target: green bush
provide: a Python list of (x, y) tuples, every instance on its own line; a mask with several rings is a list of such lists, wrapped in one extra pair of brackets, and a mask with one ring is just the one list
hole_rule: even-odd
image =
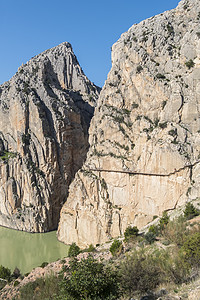
[(114, 256), (121, 253), (122, 249), (122, 242), (118, 240), (114, 240), (111, 246), (110, 245), (110, 249), (109, 249), (113, 256)]
[(33, 300), (52, 299), (56, 299), (56, 298), (60, 293), (60, 289), (58, 284), (60, 279), (53, 275), (49, 275), (51, 276), (47, 276), (44, 278), (37, 278), (34, 282), (30, 282), (25, 285), (21, 288), (20, 289), (20, 300), (30, 300), (35, 299)]
[(167, 128), (168, 122), (162, 122), (164, 123), (159, 123), (159, 127), (162, 129)]
[(167, 24), (167, 29), (170, 34), (173, 33), (174, 33), (174, 31), (173, 26), (172, 26), (169, 24)]
[(90, 244), (88, 248), (85, 250), (88, 252), (94, 252), (96, 250), (94, 246), (91, 244)]
[(185, 65), (189, 68), (187, 69), (192, 69), (190, 68), (194, 67), (195, 64), (191, 58), (189, 61), (185, 62)]
[(164, 240), (162, 240), (162, 244), (165, 246), (166, 246), (170, 245), (170, 241), (166, 239)]
[(3, 267), (1, 264), (0, 266), (0, 278), (10, 281), (11, 277), (11, 270), (9, 268)]
[(177, 284), (180, 284), (188, 280), (189, 271), (188, 264), (184, 261), (184, 257), (182, 253), (176, 247), (174, 248), (169, 248), (166, 250), (159, 250), (154, 253), (155, 257), (156, 255), (155, 263), (158, 263), (163, 277), (163, 282), (169, 282)]
[(181, 250), (183, 252), (185, 260), (186, 261), (192, 266), (197, 265), (195, 266), (199, 266), (200, 264), (200, 232), (195, 232), (187, 238), (182, 247)]
[(165, 75), (158, 73), (156, 76), (156, 78), (161, 79), (165, 79), (166, 78)]
[(127, 256), (125, 260), (121, 262), (120, 266), (121, 286), (124, 293), (129, 296), (133, 296), (134, 293), (145, 294), (143, 293), (151, 292), (161, 284), (169, 282), (178, 284), (186, 281), (189, 273), (187, 264), (184, 262), (183, 257), (179, 254), (179, 250), (173, 253), (168, 250), (157, 250), (153, 252), (150, 248), (146, 248), (146, 250), (142, 249), (140, 250), (134, 251), (131, 255)]
[(160, 218), (159, 226), (161, 231), (165, 228), (169, 221), (169, 217), (166, 211), (164, 211), (161, 220)]
[(187, 229), (187, 225), (183, 216), (178, 217), (178, 218), (168, 222), (168, 224), (167, 224), (162, 232), (162, 236), (167, 240), (171, 242), (176, 244), (178, 247), (182, 246), (186, 238), (189, 233), (189, 230)]
[(150, 244), (154, 243), (154, 242), (156, 239), (156, 235), (152, 232), (147, 232), (144, 237), (147, 243)]
[(196, 216), (199, 215), (199, 211), (196, 209), (192, 203), (187, 203), (184, 211), (184, 216), (187, 220), (191, 219)]
[(95, 259), (91, 255), (86, 259), (82, 259), (79, 263), (77, 259), (70, 260), (70, 264), (63, 272), (67, 273), (67, 277), (63, 277), (61, 284), (61, 293), (62, 295), (60, 299), (72, 299), (76, 300), (91, 299), (119, 299), (119, 278), (117, 272), (110, 267), (109, 265), (105, 267), (103, 263)]
[(15, 288), (17, 286), (21, 283), (17, 280), (15, 280), (14, 285)]
[(92, 245), (94, 244), (90, 244), (89, 247), (82, 250), (80, 251), (83, 252), (90, 252), (88, 253), (92, 252), (95, 252), (96, 250), (96, 248)]
[(156, 237), (159, 233), (159, 226), (154, 225), (150, 225), (148, 233), (149, 232), (150, 234), (150, 232), (154, 234)]
[(143, 67), (140, 65), (138, 65), (136, 69), (136, 72), (139, 73), (143, 70)]
[(81, 251), (79, 247), (79, 246), (76, 245), (76, 243), (72, 243), (69, 248), (68, 255), (68, 257), (76, 257)]
[(47, 266), (48, 264), (48, 262), (43, 262), (40, 267), (43, 268)]
[(16, 279), (20, 277), (21, 275), (20, 271), (16, 266), (12, 274), (12, 278), (15, 278)]
[(135, 238), (138, 234), (139, 231), (137, 227), (135, 225), (134, 227), (128, 226), (125, 231), (124, 233), (125, 239), (125, 241), (129, 241), (130, 239)]
[(172, 129), (168, 131), (168, 134), (172, 136), (172, 137), (176, 137), (177, 135), (177, 129)]
[(163, 275), (158, 264), (153, 256), (142, 251), (135, 251), (132, 255), (128, 256), (125, 261), (122, 262), (120, 267), (121, 273), (121, 283), (123, 291), (130, 296), (136, 291), (141, 294), (154, 290), (163, 280)]

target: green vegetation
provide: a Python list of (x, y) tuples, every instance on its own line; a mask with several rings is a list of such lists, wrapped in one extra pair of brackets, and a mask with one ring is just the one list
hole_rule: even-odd
[(178, 136), (177, 135), (177, 129), (170, 129), (172, 130), (168, 131), (168, 134), (174, 137)]
[(138, 65), (136, 69), (136, 73), (141, 73), (141, 72), (143, 69), (144, 68), (140, 65)]
[(83, 249), (81, 252), (86, 252), (91, 253), (96, 251), (96, 249), (93, 244), (90, 244), (88, 248)]
[(20, 277), (21, 276), (21, 272), (20, 271), (16, 266), (12, 274), (12, 278), (16, 279)]
[(195, 64), (191, 58), (189, 61), (185, 62), (185, 65), (189, 68), (187, 69), (192, 69), (190, 68), (194, 67)]
[(44, 172), (37, 167), (35, 163), (36, 162), (33, 162), (30, 158), (27, 162), (27, 166), (29, 170), (34, 172), (38, 174), (39, 175), (44, 178), (45, 176)]
[(198, 231), (187, 237), (187, 238), (182, 247), (182, 250), (184, 254), (184, 258), (186, 262), (193, 266), (200, 266), (200, 232)]
[(0, 154), (0, 159), (4, 161), (7, 161), (11, 158), (13, 158), (17, 156), (17, 153), (6, 151), (2, 151)]
[(158, 73), (156, 76), (156, 78), (161, 79), (166, 79), (165, 75)]
[(152, 224), (149, 228), (149, 232), (152, 232), (156, 237), (159, 233), (159, 226), (153, 225)]
[(68, 253), (68, 257), (76, 257), (81, 251), (79, 247), (79, 246), (76, 245), (76, 243), (72, 243), (70, 246)]
[(194, 217), (199, 215), (199, 211), (196, 209), (192, 203), (187, 203), (184, 211), (184, 215), (187, 220), (192, 219)]
[(56, 299), (56, 296), (60, 293), (58, 284), (60, 281), (60, 279), (54, 275), (49, 275), (51, 276), (47, 276), (44, 278), (37, 278), (36, 280), (25, 285), (20, 289), (20, 300), (30, 300), (35, 299), (33, 300), (50, 299)]
[(147, 243), (149, 244), (153, 244), (155, 242), (156, 238), (156, 234), (150, 231), (146, 233), (144, 237)]
[(170, 241), (170, 242), (175, 244), (179, 247), (181, 247), (183, 244), (185, 239), (189, 233), (189, 230), (187, 229), (187, 225), (183, 216), (181, 216), (178, 218), (173, 220), (168, 222), (168, 223), (165, 227), (161, 233), (160, 231), (161, 237), (162, 235), (164, 239)]
[(161, 219), (160, 220), (159, 225), (161, 230), (163, 230), (169, 222), (169, 217), (166, 211), (164, 211)]
[(174, 33), (174, 31), (173, 26), (172, 26), (169, 24), (167, 24), (167, 29), (170, 34), (173, 33)]
[(138, 108), (139, 105), (137, 103), (133, 102), (132, 105), (132, 109)]
[(22, 90), (27, 96), (29, 94), (31, 90), (30, 91), (29, 84), (28, 82), (24, 82), (23, 85), (23, 90)]
[(135, 225), (134, 227), (128, 226), (125, 231), (124, 233), (125, 239), (126, 242), (130, 240), (131, 239), (135, 238), (138, 234), (139, 231), (137, 227)]
[(167, 120), (166, 122), (160, 123), (159, 122), (159, 127), (162, 129), (167, 128), (167, 123), (168, 125)]
[(15, 280), (14, 285), (15, 288), (17, 286), (21, 283), (17, 280)]
[(125, 293), (131, 296), (136, 290), (141, 294), (149, 291), (154, 289), (161, 283), (162, 279), (162, 274), (160, 273), (160, 269), (158, 263), (153, 255), (149, 255), (142, 250), (138, 251), (135, 251), (123, 262), (121, 266), (122, 282), (123, 289)]
[(110, 265), (104, 266), (103, 262), (99, 262), (91, 256), (78, 262), (76, 259), (70, 260), (70, 266), (63, 269), (63, 272), (66, 272), (67, 276), (63, 276), (60, 286), (61, 286), (61, 297), (58, 299), (72, 299), (76, 300), (91, 299), (118, 299), (119, 293), (120, 293), (119, 286), (119, 280), (117, 271), (112, 269)]
[(95, 252), (96, 249), (95, 248), (93, 244), (90, 244), (88, 248), (86, 249), (88, 253), (89, 252)]
[(11, 277), (11, 273), (10, 269), (7, 268), (2, 266), (1, 264), (0, 266), (0, 278), (2, 279), (6, 279), (4, 280), (10, 281)]
[(43, 262), (40, 267), (43, 268), (47, 266), (48, 264), (48, 262)]
[(114, 257), (115, 256), (121, 254), (122, 249), (123, 245), (122, 247), (122, 242), (118, 240), (114, 240), (110, 248), (110, 251)]
[[(121, 299), (137, 298), (146, 294), (150, 295), (158, 289), (161, 285), (170, 287), (174, 290), (184, 283), (188, 283), (192, 281), (194, 270), (198, 270), (200, 266), (200, 225), (192, 226), (187, 220), (185, 214), (177, 218), (170, 220), (167, 212), (164, 212), (157, 225), (151, 225), (147, 234), (139, 234), (137, 227), (127, 227), (124, 234), (126, 243), (123, 249), (122, 240), (114, 240), (110, 248), (113, 257), (111, 261), (96, 260), (91, 253), (79, 262), (74, 253), (79, 253), (80, 249), (75, 243), (71, 245), (72, 255), (68, 266), (63, 266), (63, 270), (58, 277), (52, 276), (41, 279), (37, 279), (35, 282), (29, 283), (20, 290), (21, 299), (67, 299), (71, 300), (80, 299), (96, 300), (111, 299)], [(93, 250), (95, 246), (91, 245), (83, 251)], [(191, 212), (192, 208), (185, 210)], [(132, 242), (132, 237), (134, 237), (134, 245)]]
[(22, 142), (23, 144), (29, 146), (27, 145), (31, 145), (30, 144), (31, 137), (29, 133), (25, 133), (27, 134), (22, 134)]

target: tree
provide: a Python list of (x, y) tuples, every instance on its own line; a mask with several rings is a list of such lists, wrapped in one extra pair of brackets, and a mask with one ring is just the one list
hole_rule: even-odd
[(114, 240), (111, 246), (110, 245), (110, 249), (109, 249), (113, 256), (114, 256), (121, 253), (122, 249), (122, 242), (118, 240)]
[(184, 212), (184, 215), (187, 220), (191, 219), (196, 216), (199, 215), (199, 211), (195, 208), (193, 204), (188, 202), (186, 205)]
[(79, 246), (76, 245), (76, 243), (72, 243), (70, 246), (68, 253), (68, 257), (76, 257), (81, 251), (79, 247)]
[(89, 299), (118, 299), (119, 293), (118, 273), (109, 266), (105, 267), (103, 263), (98, 261), (89, 254), (88, 258), (79, 261), (75, 258), (70, 261), (69, 266), (62, 271), (68, 275), (64, 276), (61, 285), (62, 297), (68, 299), (74, 299), (78, 300)]
[(124, 234), (126, 242), (127, 241), (128, 241), (133, 238), (137, 236), (139, 231), (137, 227), (136, 226), (130, 227), (132, 226), (128, 226), (125, 231)]
[(11, 277), (11, 270), (9, 268), (3, 267), (1, 264), (0, 266), (0, 278), (10, 281)]
[(183, 251), (185, 258), (185, 260), (191, 264), (192, 265), (200, 265), (200, 232), (195, 232), (195, 233), (188, 237), (184, 243), (181, 249)]

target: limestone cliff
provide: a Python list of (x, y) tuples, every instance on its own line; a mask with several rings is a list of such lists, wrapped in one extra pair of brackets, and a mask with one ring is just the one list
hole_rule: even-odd
[(88, 148), (88, 129), (99, 92), (99, 88), (89, 81), (81, 69), (69, 43), (63, 43), (58, 46), (48, 50), (36, 56), (24, 65), (22, 65), (12, 79), (0, 86), (0, 225), (33, 232), (40, 232), (55, 229), (58, 225), (60, 209), (67, 195), (69, 185), (75, 173), (82, 165), (85, 159)]
[(77, 174), (70, 188), (69, 196), (62, 209), (58, 232), (58, 239), (66, 243), (76, 242), (83, 247), (91, 243), (95, 244), (104, 242), (111, 238), (122, 234), (128, 225), (136, 225), (140, 227), (151, 221), (154, 215), (161, 215), (164, 210), (171, 210), (189, 200), (200, 196), (200, 70), (200, 0), (189, 0), (180, 2), (177, 8), (146, 20), (131, 27), (112, 47), (112, 67), (100, 96), (90, 128), (90, 147), (85, 164)]

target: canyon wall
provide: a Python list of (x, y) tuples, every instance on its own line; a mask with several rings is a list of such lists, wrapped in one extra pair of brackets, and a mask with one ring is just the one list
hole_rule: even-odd
[(58, 230), (58, 239), (68, 244), (75, 242), (82, 247), (92, 244), (99, 244), (122, 234), (128, 225), (135, 225), (140, 228), (152, 220), (155, 215), (161, 215), (163, 211), (172, 210), (190, 200), (200, 197), (200, 63), (200, 4), (198, 0), (180, 1), (177, 8), (146, 20), (132, 26), (112, 47), (112, 67), (101, 93), (90, 128), (89, 137), (90, 148), (85, 163), (76, 175), (74, 180), (70, 186), (69, 195), (61, 211), (61, 217)]
[(56, 229), (58, 225), (60, 209), (67, 197), (68, 187), (76, 172), (82, 165), (85, 159), (88, 148), (88, 130), (100, 89), (90, 82), (84, 74), (69, 43), (63, 43), (58, 46), (48, 50), (36, 56), (19, 68), (17, 73), (7, 82), (0, 86), (0, 225), (30, 232), (42, 232)]

